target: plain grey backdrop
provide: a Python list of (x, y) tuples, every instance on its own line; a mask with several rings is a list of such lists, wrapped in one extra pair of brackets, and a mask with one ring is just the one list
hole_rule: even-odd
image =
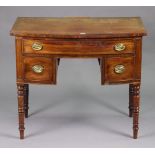
[[(154, 90), (155, 86), (155, 16), (155, 7), (0, 7), (0, 147), (155, 147), (155, 106), (154, 102), (155, 96)], [(143, 38), (143, 55), (142, 76), (141, 99), (140, 124), (139, 137), (137, 140), (132, 139), (132, 118), (128, 118), (128, 85), (101, 86), (100, 81), (100, 73), (98, 63), (96, 59), (62, 59), (58, 71), (58, 83), (56, 86), (48, 85), (30, 85), (30, 108), (29, 112), (30, 116), (25, 122), (25, 140), (19, 140), (17, 109), (16, 80), (15, 55), (15, 44), (14, 37), (9, 36), (9, 32), (17, 16), (52, 17), (75, 16), (101, 16), (105, 17), (114, 16), (138, 16), (142, 17), (145, 26), (148, 32), (148, 36)]]

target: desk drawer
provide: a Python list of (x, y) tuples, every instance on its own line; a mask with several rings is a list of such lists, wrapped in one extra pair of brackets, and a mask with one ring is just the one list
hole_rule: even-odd
[(132, 81), (134, 78), (134, 57), (132, 56), (128, 56), (130, 57), (114, 57), (106, 58), (105, 62), (102, 64), (104, 64), (103, 68), (104, 68), (102, 72), (104, 79), (104, 83), (124, 83)]
[(56, 61), (54, 59), (50, 58), (34, 57), (36, 58), (29, 57), (25, 57), (24, 60), (24, 81), (30, 83), (35, 83), (52, 84), (50, 83), (55, 84), (56, 82)]
[(57, 54), (61, 55), (66, 54), (70, 55), (77, 54), (81, 55), (88, 54), (86, 55), (92, 54), (96, 55), (97, 54), (119, 54), (134, 53), (135, 49), (134, 42), (132, 39), (105, 40), (101, 39), (85, 39), (81, 40), (76, 39), (70, 40), (69, 39), (63, 40), (58, 39), (56, 40), (30, 40), (24, 39), (23, 42), (23, 52), (29, 54)]

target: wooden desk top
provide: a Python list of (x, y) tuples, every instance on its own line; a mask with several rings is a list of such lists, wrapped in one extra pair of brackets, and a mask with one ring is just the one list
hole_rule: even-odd
[(41, 37), (62, 38), (99, 38), (120, 37), (128, 37), (141, 36), (146, 35), (146, 32), (140, 17), (105, 17), (107, 18), (99, 17), (69, 17), (59, 18), (37, 17), (18, 17), (10, 33), (11, 35), (18, 36), (37, 37)]

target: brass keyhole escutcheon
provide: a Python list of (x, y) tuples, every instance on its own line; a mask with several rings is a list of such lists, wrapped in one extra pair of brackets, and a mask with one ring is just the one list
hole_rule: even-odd
[(39, 74), (43, 72), (44, 68), (42, 65), (34, 65), (32, 68), (32, 69), (35, 73)]
[(114, 48), (115, 50), (119, 52), (125, 50), (126, 46), (122, 43), (119, 43), (115, 45)]
[(123, 65), (116, 65), (114, 69), (114, 72), (117, 74), (122, 74), (125, 70), (125, 66)]

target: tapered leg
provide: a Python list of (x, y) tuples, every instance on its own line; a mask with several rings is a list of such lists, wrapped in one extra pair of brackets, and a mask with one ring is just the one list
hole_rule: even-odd
[(25, 118), (28, 118), (28, 114), (29, 104), (29, 85), (28, 84), (24, 84), (24, 106), (25, 114)]
[(129, 117), (132, 117), (133, 115), (133, 85), (131, 84), (129, 84)]
[(20, 139), (24, 139), (24, 128), (25, 130), (24, 125), (24, 112), (25, 114), (24, 105), (24, 84), (17, 84), (17, 88), (18, 100), (18, 108), (19, 122), (19, 127), (20, 135)]
[(132, 84), (133, 92), (133, 138), (136, 139), (137, 139), (138, 135), (138, 131), (139, 127), (138, 128), (139, 124), (138, 126), (139, 122), (139, 111), (140, 97), (140, 83), (135, 83), (137, 84)]

